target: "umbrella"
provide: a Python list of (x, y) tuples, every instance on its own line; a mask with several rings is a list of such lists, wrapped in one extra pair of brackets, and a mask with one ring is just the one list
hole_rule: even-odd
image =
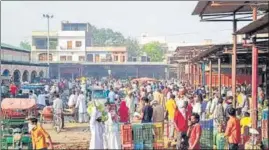
[(153, 81), (153, 82), (157, 81), (157, 80), (153, 78), (144, 77), (142, 78), (137, 78), (132, 80), (131, 82), (136, 82), (134, 81), (142, 82)]

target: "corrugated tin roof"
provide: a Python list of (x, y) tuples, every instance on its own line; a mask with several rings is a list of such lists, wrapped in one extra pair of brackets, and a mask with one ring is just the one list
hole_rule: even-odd
[(261, 18), (245, 26), (236, 32), (238, 34), (250, 34), (248, 35), (263, 33), (269, 33), (269, 15), (268, 13)]
[[(269, 3), (265, 1), (217, 1), (215, 2), (215, 6), (213, 5), (212, 7), (212, 3), (214, 3), (214, 1), (199, 1), (196, 6), (192, 14), (193, 15), (197, 15), (216, 14), (225, 13), (244, 12), (252, 12), (252, 8), (248, 5), (245, 4), (247, 3)], [(268, 10), (268, 5), (260, 5), (259, 8), (259, 10), (264, 11)], [(219, 4), (223, 4), (224, 5), (219, 5)]]
[(1, 43), (1, 49), (4, 48), (11, 49), (17, 51), (30, 52), (30, 50), (19, 47), (4, 43)]

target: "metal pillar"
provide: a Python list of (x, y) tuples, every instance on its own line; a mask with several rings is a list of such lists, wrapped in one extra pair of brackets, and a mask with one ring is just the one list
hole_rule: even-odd
[[(252, 127), (256, 129), (257, 129), (258, 110), (257, 107), (257, 94), (258, 80), (257, 82), (258, 76), (258, 49), (255, 44), (256, 42), (256, 37), (253, 38), (252, 53), (252, 106), (253, 104), (252, 109), (251, 115), (252, 119)], [(253, 21), (256, 21), (257, 19), (257, 7), (254, 6), (253, 9)]]
[(219, 92), (219, 96), (221, 99), (221, 58), (218, 58), (218, 79), (219, 83), (218, 81)]
[(205, 85), (206, 84), (205, 73), (205, 63), (204, 61), (201, 65), (202, 71), (202, 85)]
[(212, 98), (212, 62), (213, 61), (209, 60), (209, 97)]
[(237, 67), (236, 63), (237, 57), (237, 35), (235, 33), (237, 29), (237, 23), (235, 14), (234, 12), (233, 21), (233, 46), (232, 61), (232, 89), (233, 99), (234, 97), (233, 102), (233, 107), (236, 108), (236, 73)]
[(190, 83), (191, 80), (191, 74), (190, 76), (191, 72), (191, 65), (189, 61), (188, 64), (188, 80), (190, 84), (191, 82)]
[(197, 64), (194, 64), (194, 84), (196, 90), (197, 88)]

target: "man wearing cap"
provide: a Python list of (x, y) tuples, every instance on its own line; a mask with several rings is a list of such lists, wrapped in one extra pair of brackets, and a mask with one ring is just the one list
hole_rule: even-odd
[(164, 120), (164, 107), (160, 104), (159, 103), (157, 100), (153, 100), (151, 103), (151, 104), (153, 107), (153, 114), (152, 118), (153, 122), (163, 122)]
[[(41, 126), (37, 124), (38, 120), (34, 117), (30, 117), (26, 119), (30, 121), (30, 125), (32, 126), (31, 132), (30, 130), (32, 142), (33, 149), (43, 150), (47, 150), (48, 148), (53, 149), (53, 146), (52, 141), (50, 136)], [(48, 141), (49, 145), (47, 145), (47, 143)]]

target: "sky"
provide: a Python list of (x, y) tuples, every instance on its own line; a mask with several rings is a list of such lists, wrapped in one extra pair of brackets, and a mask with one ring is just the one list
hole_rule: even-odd
[(54, 18), (50, 22), (50, 28), (55, 31), (60, 30), (61, 21), (66, 20), (73, 22), (88, 22), (100, 28), (110, 28), (116, 31), (122, 32), (124, 36), (129, 36), (140, 39), (142, 33), (146, 33), (150, 36), (165, 36), (168, 43), (169, 42), (176, 43), (180, 42), (193, 43), (200, 43), (205, 39), (211, 39), (215, 43), (224, 43), (230, 41), (232, 36), (232, 23), (216, 22), (200, 22), (199, 16), (192, 16), (191, 14), (197, 3), (196, 1), (171, 1), (167, 2), (163, 1), (149, 1), (145, 2), (141, 1), (114, 1), (110, 2), (106, 1), (56, 1), (30, 1), (26, 2), (22, 1), (1, 1), (1, 42), (18, 46), (21, 41), (31, 41), (31, 32), (38, 30), (47, 30), (47, 21), (42, 16), (44, 13), (53, 14)]

